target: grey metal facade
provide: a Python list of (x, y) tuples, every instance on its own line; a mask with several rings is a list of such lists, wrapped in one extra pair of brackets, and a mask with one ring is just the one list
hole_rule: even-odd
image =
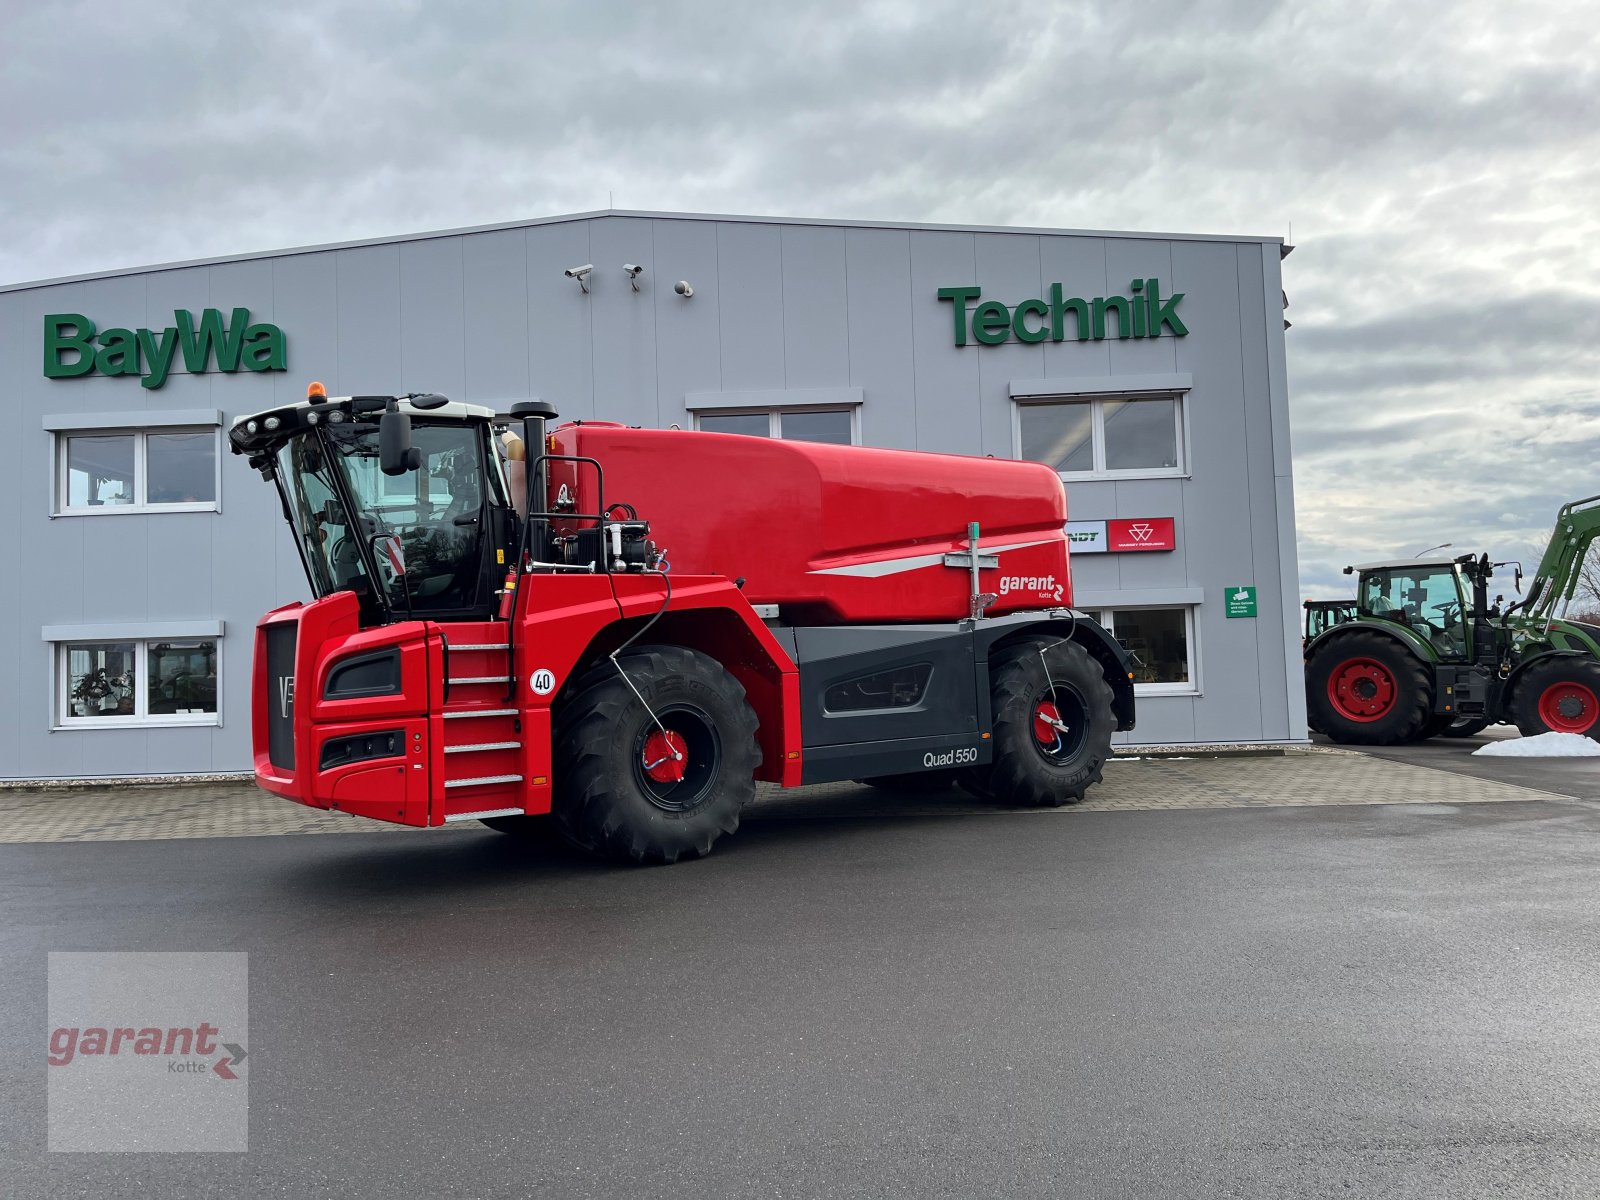
[[(217, 423), (302, 397), (307, 380), (322, 379), (333, 394), (431, 390), (497, 407), (534, 394), (553, 402), (564, 417), (689, 426), (695, 409), (828, 403), (854, 406), (863, 444), (1004, 457), (1016, 454), (1016, 397), (1120, 392), (1125, 381), (1180, 390), (1186, 444), (1181, 475), (1068, 482), (1071, 518), (1174, 517), (1174, 551), (1074, 556), (1074, 583), (1080, 608), (1182, 605), (1192, 614), (1193, 685), (1189, 694), (1141, 696), (1137, 743), (1272, 742), (1305, 737), (1279, 240), (610, 213), (134, 270), (0, 289), (0, 474), (12, 503), (0, 543), (0, 780), (248, 771), (253, 623), (264, 610), (307, 593), (274, 493), (241, 461), (223, 453), (218, 511), (52, 515), (61, 430)], [(60, 720), (52, 642), (200, 634), (220, 629), (217, 724), (74, 729)], [(44, 316), (84, 313), (100, 327), (159, 328), (210, 307), (279, 325), (287, 342), (287, 370), (187, 373), (180, 359), (163, 388), (146, 389), (133, 377), (45, 378), (40, 367)], [(942, 287), (973, 285), (1011, 306), (1059, 281), (1085, 298), (1127, 292), (1129, 280), (1152, 277), (1183, 297), (1187, 336), (956, 346)], [(1257, 588), (1257, 616), (1226, 618), (1223, 591), (1241, 584)], [(562, 270), (593, 263), (587, 294)], [(643, 266), (635, 292), (622, 264)]]

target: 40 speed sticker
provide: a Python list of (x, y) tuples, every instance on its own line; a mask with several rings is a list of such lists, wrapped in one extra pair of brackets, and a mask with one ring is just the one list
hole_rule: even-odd
[(924, 768), (944, 767), (976, 763), (979, 751), (975, 748), (958, 748), (942, 753), (929, 752), (924, 755), (923, 764)]
[(556, 681), (554, 673), (548, 669), (541, 668), (534, 671), (530, 678), (530, 688), (536, 695), (543, 696), (547, 695), (554, 691), (556, 686)]

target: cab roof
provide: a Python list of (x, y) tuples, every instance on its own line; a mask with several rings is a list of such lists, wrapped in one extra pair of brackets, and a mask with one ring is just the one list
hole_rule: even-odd
[(1357, 573), (1373, 570), (1397, 569), (1414, 570), (1421, 568), (1440, 568), (1452, 570), (1458, 565), (1453, 558), (1439, 559), (1431, 558), (1386, 560), (1357, 564), (1346, 568), (1346, 573)]

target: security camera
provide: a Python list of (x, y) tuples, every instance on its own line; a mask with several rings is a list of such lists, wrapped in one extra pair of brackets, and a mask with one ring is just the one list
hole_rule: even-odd
[(633, 291), (637, 292), (640, 290), (637, 281), (637, 277), (643, 272), (644, 268), (637, 264), (624, 264), (623, 269), (629, 278)]
[(580, 280), (593, 271), (593, 264), (586, 264), (584, 265), (566, 268), (563, 273), (567, 277)]
[(694, 290), (687, 280), (679, 280), (674, 287), (674, 291), (679, 295), (686, 298), (693, 296)]

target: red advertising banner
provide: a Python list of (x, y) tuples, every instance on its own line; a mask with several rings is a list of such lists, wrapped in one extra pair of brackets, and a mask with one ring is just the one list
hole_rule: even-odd
[(1107, 520), (1107, 550), (1111, 552), (1160, 551), (1171, 551), (1176, 549), (1175, 524), (1173, 517), (1132, 518)]

